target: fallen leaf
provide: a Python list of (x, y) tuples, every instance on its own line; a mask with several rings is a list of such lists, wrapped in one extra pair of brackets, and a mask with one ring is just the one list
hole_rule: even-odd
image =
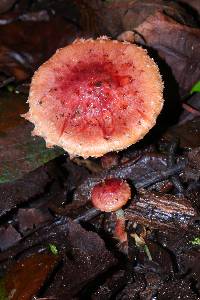
[(58, 259), (54, 255), (42, 254), (35, 254), (31, 256), (21, 260), (12, 265), (8, 272), (6, 274), (2, 281), (2, 289), (6, 294), (8, 298), (6, 299), (19, 300), (30, 300), (39, 290), (42, 286), (49, 274), (53, 269)]
[(165, 132), (164, 136), (167, 140), (172, 141), (176, 139), (179, 139), (180, 143), (180, 147), (190, 149), (192, 149), (200, 146), (200, 117), (198, 117), (194, 119), (187, 122), (183, 124), (178, 126), (174, 126), (170, 128)]
[(200, 1), (198, 0), (182, 0), (179, 2), (187, 4), (187, 8), (190, 8), (191, 7), (199, 13), (200, 16)]
[(4, 13), (10, 9), (14, 4), (16, 1), (17, 0), (1, 0), (0, 3), (0, 13)]
[(171, 69), (173, 74), (181, 89), (184, 93), (188, 93), (194, 84), (199, 80), (200, 68), (200, 63), (199, 59), (200, 55), (200, 29), (187, 26), (179, 23), (175, 21), (171, 18), (162, 13), (158, 12), (153, 15), (149, 17), (141, 24), (137, 27), (135, 29), (138, 33), (136, 41), (148, 47), (150, 47), (157, 51), (159, 55), (167, 64)]
[(57, 48), (61, 47), (72, 41), (76, 36), (76, 27), (63, 19), (58, 17), (55, 17), (48, 22), (41, 21), (39, 22), (28, 21), (24, 22), (18, 21), (4, 26), (0, 26), (0, 71), (16, 78), (18, 80), (24, 80), (30, 77), (35, 69), (55, 52)]
[(25, 174), (30, 172), (43, 165), (64, 152), (60, 149), (56, 148), (52, 149), (47, 149), (44, 142), (41, 138), (31, 136), (32, 125), (19, 116), (28, 109), (23, 96), (10, 93), (0, 94), (0, 162), (1, 160), (0, 169), (0, 183), (3, 183), (15, 180), (21, 178)]
[(16, 208), (17, 205), (27, 202), (28, 200), (40, 195), (44, 192), (46, 186), (50, 183), (52, 179), (48, 172), (48, 164), (39, 168), (19, 179), (15, 181), (3, 183), (0, 184), (0, 216), (5, 214), (12, 209)]
[[(186, 168), (183, 173), (183, 177), (186, 181), (190, 181), (193, 180), (197, 182), (199, 181), (200, 177), (200, 147), (196, 147), (198, 148), (193, 148), (188, 154), (188, 163), (186, 167)], [(198, 198), (200, 197), (196, 196), (197, 201), (199, 200)], [(200, 189), (199, 190), (200, 192)]]
[(36, 228), (38, 227), (51, 219), (52, 216), (51, 215), (48, 211), (42, 211), (41, 209), (35, 208), (20, 208), (18, 211), (17, 217), (18, 219), (20, 232), (24, 233), (25, 232), (28, 230), (33, 229), (35, 226)]
[(21, 238), (21, 236), (19, 232), (10, 224), (7, 228), (3, 227), (0, 227), (0, 250), (3, 251), (7, 249), (17, 243)]
[(161, 12), (166, 15), (181, 23), (186, 24), (189, 22), (193, 23), (192, 17), (187, 14), (186, 10), (177, 3), (174, 1), (152, 0), (135, 0), (137, 1), (133, 1), (133, 4), (129, 6), (123, 17), (123, 19), (122, 23), (125, 30), (132, 30), (136, 27), (143, 23), (149, 16), (153, 15), (158, 12)]
[[(81, 3), (77, 5), (77, 1), (67, 0), (63, 0), (57, 1), (53, 0), (51, 1), (18, 1), (12, 10), (0, 16), (0, 72), (7, 78), (13, 77), (18, 81), (23, 81), (29, 79), (37, 68), (41, 64), (54, 54), (57, 49), (65, 46), (70, 43), (76, 38), (85, 35), (90, 36), (95, 33), (96, 22), (92, 12), (84, 9)], [(1, 10), (1, 3), (0, 5), (0, 12)], [(2, 80), (0, 80), (0, 86)]]
[(132, 1), (126, 0), (111, 0), (107, 1), (95, 0), (91, 1), (85, 0), (76, 0), (84, 5), (85, 5), (85, 10), (91, 9), (96, 20), (96, 24), (98, 21), (104, 29), (105, 33), (114, 37), (120, 34), (124, 31), (132, 30), (138, 26), (146, 20), (146, 18), (158, 12), (162, 12), (165, 14), (182, 23), (191, 25), (195, 23), (190, 14), (180, 5), (174, 1), (152, 0), (136, 0)]

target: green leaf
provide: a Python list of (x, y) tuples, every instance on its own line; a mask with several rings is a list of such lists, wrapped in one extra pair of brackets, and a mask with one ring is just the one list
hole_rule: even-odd
[(16, 180), (22, 177), (27, 173), (31, 172), (58, 156), (65, 152), (59, 148), (54, 148), (50, 149), (45, 147), (45, 142), (41, 137), (32, 137), (31, 132), (34, 126), (23, 118), (20, 115), (26, 112), (28, 109), (25, 96), (18, 94), (6, 92), (0, 94), (0, 163), (0, 183), (4, 183)]
[(189, 242), (193, 245), (199, 245), (200, 247), (200, 237), (197, 237), (195, 238), (191, 241)]
[(55, 255), (58, 255), (58, 250), (56, 246), (57, 245), (51, 244), (49, 244), (49, 248), (51, 252)]
[(196, 92), (199, 93), (200, 91), (200, 81), (196, 82), (196, 83), (192, 88), (190, 92), (191, 94)]

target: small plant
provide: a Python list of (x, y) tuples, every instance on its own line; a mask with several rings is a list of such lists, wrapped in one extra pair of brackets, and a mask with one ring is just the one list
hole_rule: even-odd
[(199, 81), (195, 83), (190, 92), (191, 94), (194, 93), (199, 93), (200, 91), (200, 81)]
[(57, 255), (58, 255), (58, 250), (55, 244), (49, 244), (49, 248), (52, 254)]
[(200, 246), (200, 237), (196, 237), (191, 241), (189, 242), (193, 245), (197, 245)]

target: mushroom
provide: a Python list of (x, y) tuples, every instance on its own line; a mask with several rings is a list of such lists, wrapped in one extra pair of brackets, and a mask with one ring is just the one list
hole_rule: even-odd
[(124, 213), (122, 208), (128, 201), (131, 197), (131, 189), (128, 183), (124, 180), (119, 179), (115, 178), (106, 179), (106, 180), (94, 186), (91, 192), (91, 199), (94, 206), (98, 209), (104, 212), (116, 212), (116, 216), (117, 220), (115, 226), (115, 237), (122, 243), (127, 243), (127, 234), (125, 230), (125, 220)]
[(131, 43), (111, 40), (106, 37), (102, 37), (95, 40), (91, 39), (79, 39), (64, 48), (60, 49), (36, 71), (33, 77), (28, 101), (30, 108), (25, 117), (35, 125), (33, 135), (38, 135), (44, 138), (48, 147), (56, 145), (61, 147), (69, 153), (71, 157), (77, 156), (88, 157), (99, 157), (109, 152), (124, 149), (140, 140), (155, 124), (157, 118), (163, 106), (163, 85), (158, 68), (154, 61), (150, 58), (145, 50)]
[(91, 192), (91, 199), (94, 206), (95, 207), (100, 210), (106, 212), (111, 212), (119, 210), (122, 207), (127, 203), (131, 196), (131, 190), (129, 184), (124, 180), (119, 179), (115, 178), (109, 178), (111, 179), (107, 179), (100, 183), (94, 186)]

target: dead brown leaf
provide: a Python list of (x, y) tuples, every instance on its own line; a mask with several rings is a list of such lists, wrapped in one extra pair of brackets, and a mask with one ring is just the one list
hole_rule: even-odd
[(148, 47), (150, 47), (157, 51), (159, 55), (170, 67), (175, 78), (178, 83), (180, 88), (185, 92), (190, 91), (191, 87), (199, 80), (200, 68), (200, 46), (199, 48), (200, 40), (200, 29), (187, 26), (179, 23), (175, 21), (171, 18), (162, 13), (158, 12), (152, 16), (148, 17), (144, 22), (134, 29), (140, 34), (137, 37), (136, 41)]
[(8, 299), (17, 300), (21, 299), (26, 300), (30, 300), (40, 288), (43, 284), (49, 273), (51, 272), (55, 265), (58, 257), (48, 254), (36, 254), (17, 262), (13, 265), (7, 273), (4, 279), (4, 283), (6, 294), (7, 292)]

